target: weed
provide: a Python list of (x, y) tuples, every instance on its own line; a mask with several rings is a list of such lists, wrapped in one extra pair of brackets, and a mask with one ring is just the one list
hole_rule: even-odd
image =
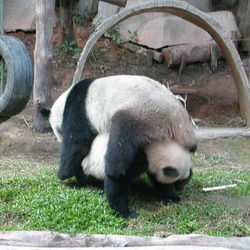
[(138, 35), (138, 31), (137, 30), (133, 32), (132, 33), (129, 29), (128, 32), (130, 36), (130, 40), (134, 42), (134, 43), (138, 43), (139, 40)]
[(106, 48), (98, 47), (97, 48), (93, 48), (90, 52), (88, 56), (88, 61), (95, 69), (98, 68), (99, 68), (103, 75), (107, 70), (111, 69), (110, 68), (102, 60), (107, 50)]
[[(119, 25), (115, 25), (117, 26), (113, 27), (107, 31), (107, 34), (114, 39), (114, 43), (115, 47), (119, 47), (122, 44), (126, 42), (128, 42), (121, 38), (121, 34), (119, 29)], [(127, 40), (130, 40), (136, 43), (138, 43), (138, 31), (131, 32), (133, 31), (128, 30), (129, 35), (129, 39)]]
[(92, 9), (90, 9), (86, 7), (83, 11), (73, 11), (73, 21), (74, 27), (77, 26), (82, 26), (86, 20), (90, 20), (93, 15), (93, 13)]
[(114, 43), (115, 47), (119, 47), (124, 41), (121, 38), (121, 34), (119, 30), (119, 26), (114, 26), (116, 27), (113, 27), (107, 31), (107, 34), (114, 39)]
[(62, 63), (65, 60), (68, 55), (71, 55), (72, 57), (72, 59), (78, 60), (80, 57), (81, 53), (81, 49), (79, 48), (78, 47), (76, 42), (74, 41), (69, 42), (69, 41), (66, 40), (59, 43), (55, 46), (55, 54), (57, 58), (57, 62), (58, 64)]

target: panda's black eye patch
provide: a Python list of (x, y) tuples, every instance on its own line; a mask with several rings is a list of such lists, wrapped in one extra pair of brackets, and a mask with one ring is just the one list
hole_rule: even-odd
[(168, 166), (164, 168), (163, 169), (164, 175), (174, 178), (178, 177), (179, 175), (178, 171), (173, 167), (172, 166)]

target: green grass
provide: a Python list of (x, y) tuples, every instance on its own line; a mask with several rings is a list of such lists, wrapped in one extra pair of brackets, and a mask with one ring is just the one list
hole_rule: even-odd
[[(192, 181), (182, 193), (182, 202), (178, 204), (165, 204), (150, 197), (138, 197), (138, 195), (131, 196), (131, 205), (140, 215), (138, 219), (126, 220), (115, 216), (108, 204), (102, 190), (93, 187), (77, 189), (69, 186), (69, 182), (63, 183), (56, 178), (56, 167), (47, 167), (20, 162), (14, 164), (0, 163), (0, 230), (49, 230), (73, 234), (78, 233), (92, 234), (94, 233), (138, 235), (162, 235), (172, 233), (178, 234), (197, 233), (220, 236), (245, 236), (250, 234), (250, 222), (249, 207), (233, 206), (227, 203), (227, 199), (234, 199), (238, 202), (246, 200), (250, 201), (250, 170), (239, 166), (235, 166), (228, 161), (227, 157), (215, 153), (208, 156), (197, 154), (194, 160), (194, 175)], [(230, 184), (236, 183), (237, 187), (209, 193), (203, 193), (202, 187)]]

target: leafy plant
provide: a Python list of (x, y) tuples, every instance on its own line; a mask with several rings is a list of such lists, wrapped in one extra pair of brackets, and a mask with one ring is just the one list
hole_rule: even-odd
[(128, 32), (130, 34), (130, 38), (133, 42), (138, 43), (139, 40), (138, 35), (138, 31), (137, 30), (133, 32), (132, 33), (129, 29)]
[(71, 55), (72, 57), (72, 59), (78, 60), (80, 57), (81, 53), (81, 49), (79, 48), (78, 47), (76, 41), (68, 41), (66, 40), (59, 43), (55, 46), (55, 53), (57, 58), (57, 62), (60, 63), (62, 63), (68, 55)]
[(93, 16), (93, 11), (90, 9), (86, 7), (83, 11), (73, 11), (73, 22), (74, 26), (81, 26), (83, 25), (85, 20), (87, 20), (91, 19), (92, 14)]
[(121, 34), (119, 30), (119, 26), (114, 26), (116, 27), (113, 27), (107, 31), (107, 34), (114, 39), (114, 44), (117, 48), (118, 47), (123, 43), (123, 40), (121, 38)]
[(88, 56), (88, 61), (95, 69), (98, 68), (99, 68), (103, 75), (107, 70), (111, 69), (110, 68), (102, 60), (107, 50), (106, 48), (98, 47), (97, 48), (93, 48), (90, 52)]

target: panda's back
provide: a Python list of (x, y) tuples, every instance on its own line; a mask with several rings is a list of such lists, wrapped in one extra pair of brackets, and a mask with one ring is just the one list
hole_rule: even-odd
[[(93, 81), (88, 90), (86, 101), (86, 111), (90, 121), (95, 128), (100, 133), (105, 133), (110, 130), (111, 118), (117, 112), (121, 110), (129, 112), (139, 119), (150, 119), (150, 123), (157, 116), (163, 117), (168, 115), (171, 104), (175, 105), (180, 103), (169, 90), (158, 82), (146, 77), (142, 76), (120, 75), (100, 78)], [(168, 100), (168, 104), (163, 100)]]

